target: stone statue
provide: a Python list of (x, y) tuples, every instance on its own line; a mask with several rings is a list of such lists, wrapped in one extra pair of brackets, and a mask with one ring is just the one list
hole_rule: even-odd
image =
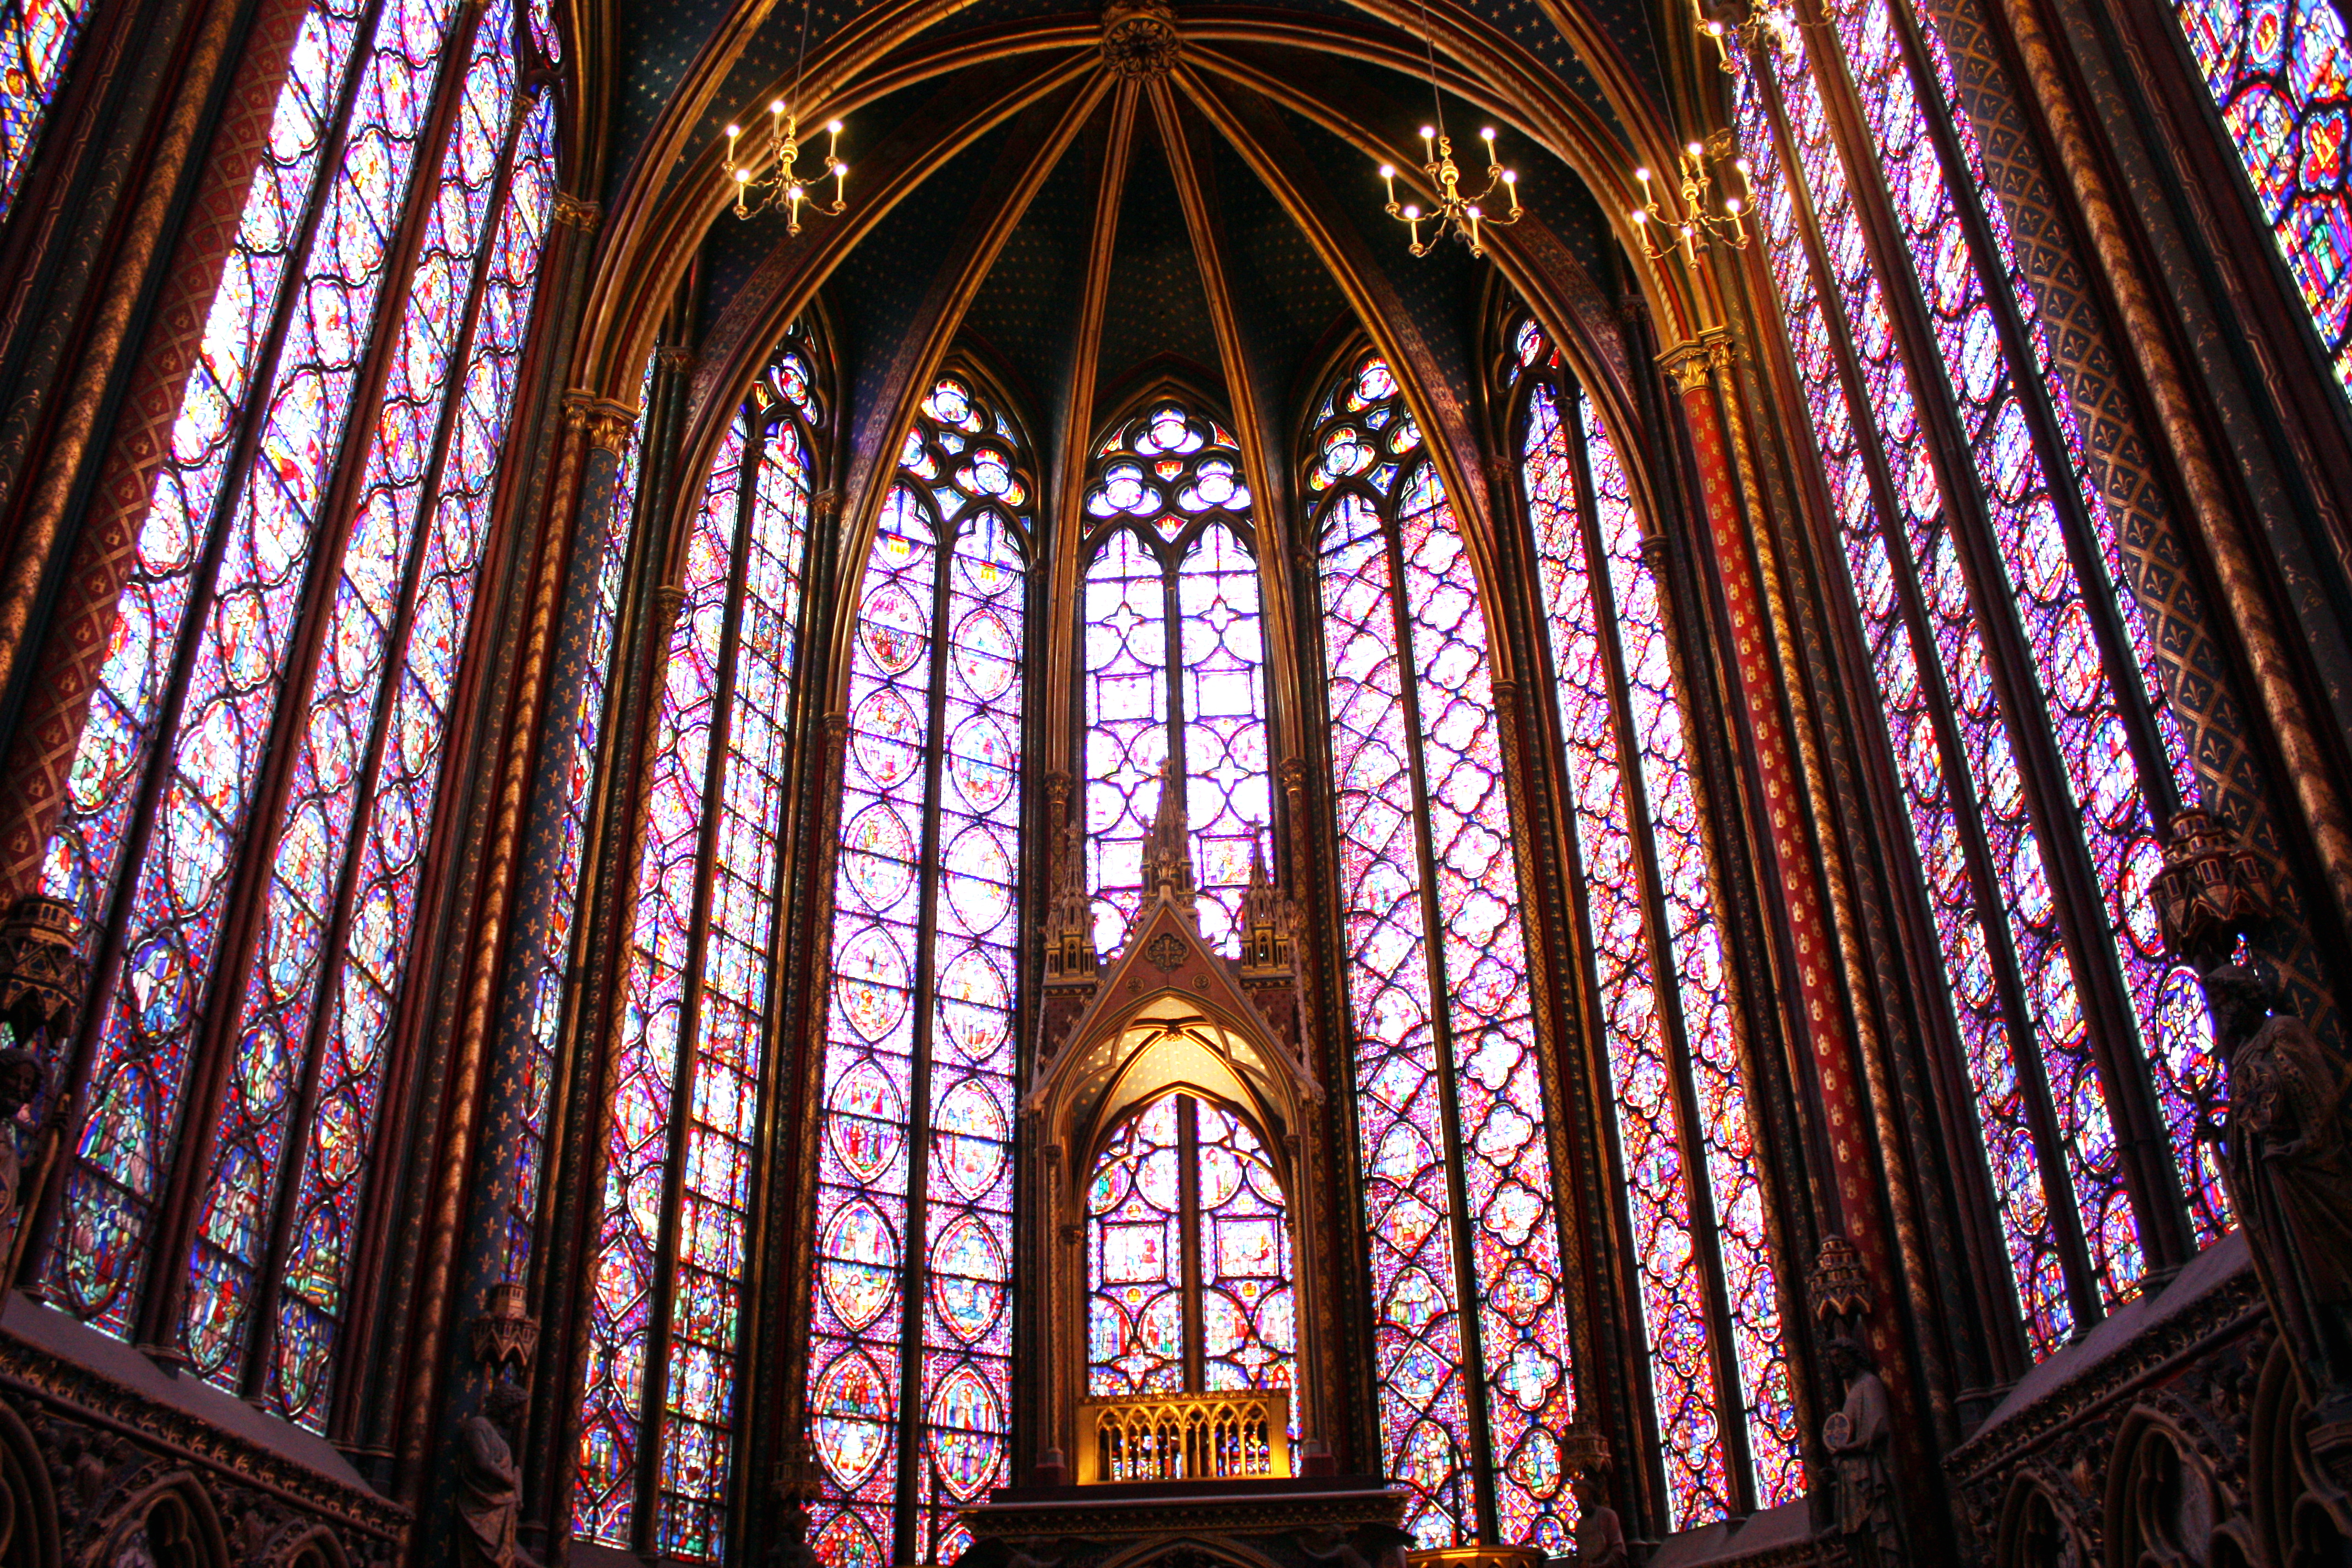
[(2274, 1302), (2317, 1405), (2352, 1396), (2352, 1074), (2290, 1013), (2269, 984), (2248, 965), (2217, 967), (2202, 977), (2219, 1045), (2229, 1064), (2227, 1158), (2233, 1199), (2278, 1300)]
[(1608, 1503), (1599, 1477), (1578, 1474), (1570, 1484), (1579, 1510), (1573, 1542), (1576, 1568), (1628, 1568), (1629, 1554), (1619, 1514)]
[(458, 1424), (456, 1470), (461, 1526), (460, 1556), (468, 1568), (538, 1568), (518, 1544), (517, 1529), (520, 1503), (519, 1475), (506, 1429), (520, 1418), (529, 1400), (524, 1389), (509, 1379), (493, 1381), (484, 1397), (482, 1410), (463, 1418)]
[(1828, 1353), (1832, 1367), (1846, 1386), (1843, 1405), (1825, 1419), (1822, 1437), (1834, 1468), (1835, 1528), (1862, 1568), (1894, 1568), (1905, 1561), (1890, 1462), (1891, 1428), (1888, 1393), (1861, 1344), (1842, 1335), (1831, 1342)]
[[(16, 1236), (21, 1225), (26, 1168), (24, 1134), (28, 1131), (16, 1121), (24, 1108), (38, 1097), (46, 1080), (46, 1069), (36, 1052), (21, 1048), (0, 1049), (0, 1270), (14, 1258)], [(0, 1284), (9, 1277), (0, 1272)]]
[(807, 1533), (812, 1521), (801, 1499), (795, 1495), (784, 1499), (778, 1513), (775, 1534), (767, 1556), (769, 1568), (821, 1568), (821, 1561), (807, 1542)]

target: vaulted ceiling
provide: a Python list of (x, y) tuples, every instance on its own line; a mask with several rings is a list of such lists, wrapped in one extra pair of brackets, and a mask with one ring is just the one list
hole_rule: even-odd
[[(1622, 303), (1635, 296), (1677, 308), (1658, 276), (1635, 270), (1619, 242), (1633, 169), (1681, 139), (1666, 81), (1691, 79), (1688, 0), (1280, 0), (1275, 4), (1142, 5), (1173, 43), (1150, 70), (1126, 68), (1105, 49), (1105, 11), (1069, 0), (684, 1), (663, 7), (626, 4), (582, 28), (588, 96), (612, 107), (583, 133), (609, 221), (590, 303), (592, 379), (625, 388), (681, 286), (689, 289), (698, 357), (688, 441), (706, 443), (784, 324), (813, 307), (830, 323), (845, 368), (852, 506), (892, 448), (912, 384), (957, 351), (992, 372), (1026, 421), (1046, 472), (1077, 462), (1092, 433), (1149, 385), (1168, 379), (1202, 389), (1278, 466), (1334, 351), (1363, 335), (1392, 359), (1455, 478), (1477, 489), (1482, 329), (1502, 292), (1528, 300), (1601, 396), (1635, 422)], [(1476, 129), (1496, 124), (1528, 212), (1480, 258), (1452, 242), (1418, 259), (1382, 205), (1380, 163), (1419, 163), (1418, 128), (1436, 115), (1452, 130), (1473, 183), (1484, 182)], [(791, 235), (777, 213), (736, 217), (721, 155), (730, 121), (761, 123), (772, 97), (845, 121), (851, 210)]]

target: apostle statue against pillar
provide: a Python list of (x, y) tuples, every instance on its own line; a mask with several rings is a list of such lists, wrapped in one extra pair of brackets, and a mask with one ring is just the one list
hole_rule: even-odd
[(2250, 966), (2225, 964), (2202, 976), (2219, 1047), (2228, 1062), (2227, 1169), (2232, 1196), (2313, 1404), (2338, 1420), (2352, 1403), (2352, 1072), (2285, 1008), (2272, 986)]

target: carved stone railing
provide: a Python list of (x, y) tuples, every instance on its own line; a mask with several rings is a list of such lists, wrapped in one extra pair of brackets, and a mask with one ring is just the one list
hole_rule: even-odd
[(1292, 1474), (1288, 1428), (1288, 1396), (1286, 1390), (1148, 1396), (1079, 1405), (1078, 1481), (1082, 1483), (1286, 1478)]

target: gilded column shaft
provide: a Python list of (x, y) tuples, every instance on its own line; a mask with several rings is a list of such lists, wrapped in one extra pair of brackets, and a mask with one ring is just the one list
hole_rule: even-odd
[[(1830, 808), (1837, 795), (1832, 788), (1811, 693), (1795, 674), (1808, 666), (1796, 629), (1799, 616), (1786, 563), (1780, 559), (1781, 535), (1769, 525), (1756, 471), (1755, 449), (1742, 416), (1738, 368), (1729, 339), (1715, 343), (1714, 366), (1727, 390), (1723, 409), (1750, 512), (1758, 521), (1752, 537), (1780, 666), (1790, 677), (1788, 690), (1796, 751), (1809, 798), (1816, 804), (1814, 837), (1855, 1035), (1855, 1058), (1861, 1068), (1886, 1190), (1886, 1209), (1904, 1266), (1899, 1285), (1916, 1322), (1935, 1322), (1934, 1279), (1917, 1220), (1920, 1210), (1902, 1126), (1904, 1109), (1887, 1075), (1887, 1052), (1874, 1006), (1869, 961), (1862, 947), (1862, 921), (1854, 902), (1850, 867), (1838, 826), (1845, 818)], [(1951, 1384), (1931, 1334), (1918, 1342), (1926, 1394), (1938, 1428), (1938, 1447), (1957, 1439), (1958, 1425), (1950, 1402)]]
[[(553, 520), (570, 521), (575, 513), (589, 439), (582, 410), (567, 406), (551, 490), (531, 568), (532, 589), (521, 634), (521, 654), (504, 735), (473, 928), (466, 935), (468, 955), (449, 1046), (453, 1085), (422, 1247), (425, 1261), (416, 1307), (417, 1343), (398, 1437), (399, 1495), (413, 1496), (421, 1479), (449, 1318), (457, 1237), (475, 1160), (494, 989), (506, 942), (523, 814), (546, 697), (571, 530)], [(576, 267), (578, 235), (556, 265)]]
[[(1796, 1008), (1818, 1075), (1836, 1204), (1821, 1224), (1844, 1232), (1861, 1251), (1876, 1279), (1892, 1282), (1896, 1276), (1872, 1195), (1878, 1176), (1864, 1130), (1868, 1122), (1846, 1059), (1845, 1010), (1832, 971), (1838, 951), (1822, 913), (1802, 818), (1810, 807), (1797, 783), (1801, 768), (1780, 713), (1780, 692), (1770, 659), (1762, 594), (1750, 564), (1735, 463), (1709, 370), (1716, 353), (1704, 342), (1685, 343), (1660, 357), (1676, 380), (1692, 439), (1703, 504), (1730, 624), (1727, 629), (1764, 818), (1796, 972)], [(1909, 1363), (1884, 1309), (1871, 1316), (1869, 1331), (1882, 1367), (1897, 1368)], [(1804, 1304), (1792, 1288), (1782, 1309), (1791, 1331)], [(1910, 1391), (1911, 1379), (1897, 1373), (1888, 1380), (1899, 1397)]]

